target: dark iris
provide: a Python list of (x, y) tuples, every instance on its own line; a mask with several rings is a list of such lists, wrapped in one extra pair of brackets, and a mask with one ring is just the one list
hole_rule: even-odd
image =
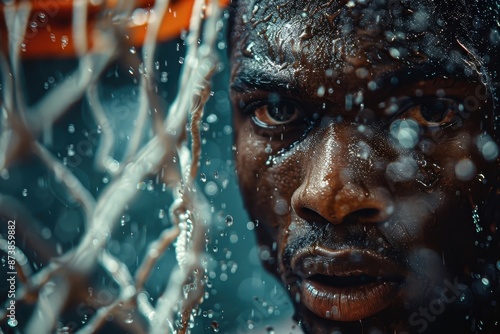
[(270, 117), (278, 122), (285, 122), (289, 121), (293, 118), (296, 113), (297, 109), (294, 103), (287, 101), (277, 101), (275, 102), (269, 102), (267, 106), (267, 110)]
[(454, 102), (446, 100), (435, 100), (429, 101), (424, 103), (420, 105), (420, 111), (422, 116), (426, 121), (430, 122), (434, 122), (438, 123), (444, 120), (448, 114), (454, 107)]

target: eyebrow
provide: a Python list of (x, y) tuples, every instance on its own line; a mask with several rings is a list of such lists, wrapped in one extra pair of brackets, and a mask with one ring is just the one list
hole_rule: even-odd
[[(418, 64), (420, 65), (410, 68), (404, 68), (393, 71), (386, 72), (374, 79), (377, 86), (376, 92), (390, 87), (395, 87), (404, 88), (415, 84), (422, 81), (431, 81), (440, 78), (446, 78), (458, 81), (469, 81), (473, 80), (481, 83), (481, 76), (478, 74), (469, 76), (465, 75), (464, 71), (457, 70), (451, 73), (447, 71), (444, 67), (430, 64)], [(395, 78), (397, 82), (393, 82)]]
[(242, 92), (251, 90), (272, 91), (285, 94), (300, 94), (300, 89), (284, 75), (277, 75), (269, 71), (265, 71), (261, 69), (244, 69), (236, 74), (233, 81), (230, 86), (231, 89), (238, 92)]
[[(435, 64), (417, 64), (413, 67), (406, 67), (382, 73), (373, 79), (377, 87), (374, 92), (385, 92), (387, 88), (394, 87), (404, 89), (422, 81), (431, 81), (438, 78), (446, 77), (453, 80), (462, 81), (472, 81), (481, 82), (481, 78), (480, 74), (467, 76), (463, 71), (457, 70), (451, 73), (446, 70), (443, 66), (439, 66)], [(291, 81), (286, 75), (280, 75), (275, 72), (263, 70), (262, 68), (246, 68), (239, 71), (235, 76), (230, 88), (238, 93), (258, 90), (270, 92), (276, 92), (285, 95), (292, 95), (301, 98), (304, 93), (304, 89), (297, 85), (301, 83)]]

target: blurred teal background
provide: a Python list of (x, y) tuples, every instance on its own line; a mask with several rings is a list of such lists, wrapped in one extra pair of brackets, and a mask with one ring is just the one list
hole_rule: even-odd
[[(207, 267), (208, 280), (204, 303), (199, 306), (191, 333), (277, 333), (292, 330), (291, 318), (292, 312), (286, 293), (278, 282), (262, 269), (253, 231), (254, 223), (250, 221), (243, 207), (238, 188), (233, 158), (231, 113), (228, 94), (228, 68), (224, 33), (220, 34), (218, 45), (221, 62), (220, 72), (215, 76), (211, 97), (205, 111), (202, 127), (202, 155), (198, 185), (210, 202), (214, 220), (206, 239), (206, 253), (203, 260)], [(82, 208), (37, 158), (30, 154), (26, 155), (0, 174), (0, 194), (15, 197), (29, 212), (22, 213), (32, 216), (37, 223), (24, 229), (18, 228), (18, 246), (26, 252), (33, 270), (37, 271), (46, 266), (50, 258), (64, 253), (78, 244), (84, 231)], [(94, 168), (94, 159), (102, 134), (90, 112), (89, 102), (83, 97), (39, 139), (79, 180), (97, 199), (113, 177)], [(148, 244), (157, 238), (162, 229), (171, 225), (167, 212), (173, 198), (157, 176), (137, 184), (139, 193), (123, 215), (106, 246), (109, 251), (124, 262), (133, 274), (141, 262)], [(106, 69), (99, 82), (99, 94), (116, 138), (114, 158), (119, 161), (123, 157), (138, 109), (138, 73), (140, 69), (117, 61)], [(33, 105), (64, 80), (79, 65), (75, 59), (47, 59), (23, 61), (25, 95), (29, 105)], [(185, 51), (184, 40), (178, 39), (159, 45), (155, 64), (159, 103), (166, 111), (178, 90), (178, 78)], [(154, 303), (164, 289), (175, 262), (174, 247), (170, 247), (167, 253), (160, 259), (145, 287)], [(110, 301), (118, 291), (117, 286), (100, 268), (91, 277), (93, 288), (81, 287)], [(77, 328), (90, 319), (96, 310), (87, 306), (74, 309), (63, 317), (58, 327)], [(32, 306), (22, 306), (17, 316), (21, 326), (28, 321)], [(111, 320), (101, 332), (122, 333), (127, 327), (116, 326)], [(153, 135), (151, 116), (144, 135), (143, 144)], [(1, 217), (1, 234), (6, 233), (6, 217)], [(0, 287), (1, 302), (5, 301), (6, 289)], [(140, 50), (130, 49), (131, 54), (140, 54)]]

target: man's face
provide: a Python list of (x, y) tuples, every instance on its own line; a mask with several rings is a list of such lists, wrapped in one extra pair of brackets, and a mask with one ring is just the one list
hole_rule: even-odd
[(236, 10), (232, 38), (231, 96), (234, 109), (236, 156), (241, 189), (250, 215), (258, 223), (257, 234), (260, 245), (272, 255), (263, 259), (267, 267), (276, 273), (286, 286), (304, 324), (310, 331), (319, 333), (346, 328), (360, 320), (386, 329), (416, 331), (419, 318), (408, 319), (412, 312), (441, 294), (449, 282), (464, 275), (474, 243), (477, 226), (473, 210), (487, 191), (487, 180), (495, 177), (493, 162), (498, 154), (497, 146), (488, 134), (491, 124), (491, 106), (472, 52), (447, 22), (441, 8), (430, 1), (411, 2), (405, 7), (398, 1), (273, 1), (253, 4), (242, 2)]

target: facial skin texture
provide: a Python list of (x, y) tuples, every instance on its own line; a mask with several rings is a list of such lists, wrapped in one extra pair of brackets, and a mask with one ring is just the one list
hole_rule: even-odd
[[(473, 221), (473, 208), (486, 212), (486, 199), (496, 188), (497, 154), (489, 154), (482, 143), (488, 142), (494, 153), (497, 148), (492, 122), (494, 109), (487, 73), (480, 70), (481, 60), (465, 32), (464, 22), (459, 16), (466, 8), (429, 1), (242, 1), (234, 9), (231, 36), (231, 96), (234, 112), (236, 155), (240, 185), (249, 214), (258, 224), (257, 235), (260, 246), (273, 254), (264, 264), (286, 285), (305, 331), (311, 333), (331, 333), (337, 330), (348, 333), (375, 330), (400, 333), (441, 332), (445, 327), (449, 332), (472, 331), (464, 315), (474, 307), (470, 298), (476, 292), (471, 277), (484, 278), (486, 274), (476, 271), (478, 248), (482, 241), (476, 231), (487, 229), (491, 248), (498, 249), (497, 220)], [(495, 273), (483, 298), (488, 301), (499, 297)]]

